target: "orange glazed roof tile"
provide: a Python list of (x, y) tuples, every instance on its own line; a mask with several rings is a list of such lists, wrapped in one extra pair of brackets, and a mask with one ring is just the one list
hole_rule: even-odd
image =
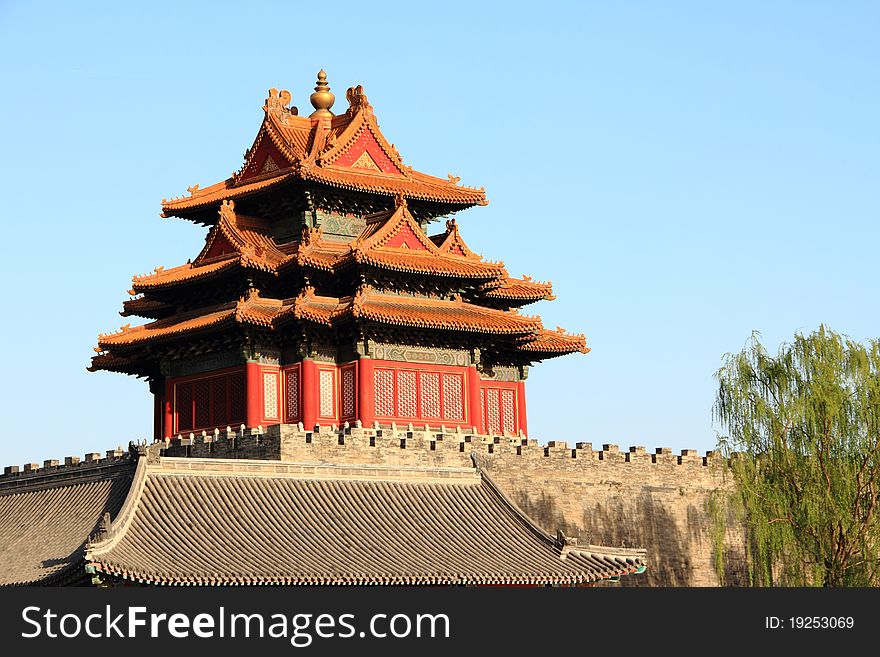
[(147, 292), (197, 280), (202, 280), (232, 269), (240, 265), (240, 259), (233, 256), (228, 258), (199, 266), (190, 263), (168, 269), (158, 268), (154, 273), (141, 276), (134, 276), (132, 290), (138, 293)]
[(560, 355), (577, 352), (586, 354), (591, 350), (586, 345), (586, 340), (584, 334), (576, 335), (567, 334), (562, 328), (557, 327), (556, 332), (541, 328), (536, 337), (517, 346), (518, 351)]
[(237, 301), (216, 306), (184, 312), (169, 318), (157, 320), (144, 325), (132, 327), (126, 325), (117, 333), (99, 335), (98, 346), (102, 349), (115, 349), (164, 338), (172, 337), (182, 334), (188, 334), (229, 324), (235, 320)]
[(136, 327), (125, 326), (116, 333), (99, 335), (98, 350), (112, 350), (175, 337), (185, 334), (190, 334), (213, 330), (234, 324), (238, 324), (273, 328), (277, 317), (284, 314), (286, 309), (293, 306), (295, 299), (281, 300), (261, 297), (253, 292), (248, 298), (232, 302), (192, 310)]
[(443, 300), (401, 296), (376, 293), (363, 288), (354, 298), (351, 305), (351, 314), (355, 317), (367, 319), (385, 324), (427, 329), (462, 331), (494, 334), (525, 335), (541, 329), (541, 319), (469, 304), (458, 298), (454, 300)]
[(267, 271), (272, 271), (288, 257), (279, 250), (265, 221), (261, 219), (237, 214), (234, 209), (234, 201), (228, 200), (221, 203), (218, 222), (209, 233), (205, 246), (194, 262), (197, 266), (208, 259), (213, 243), (221, 236), (225, 238), (230, 246), (234, 248), (242, 259), (242, 264)]
[(521, 279), (509, 277), (502, 280), (499, 286), (488, 289), (482, 294), (487, 299), (539, 301), (537, 300), (551, 300), (556, 299), (552, 292), (552, 283), (532, 281), (528, 276)]
[(166, 316), (174, 312), (174, 307), (171, 305), (158, 300), (145, 297), (138, 297), (123, 302), (123, 310), (119, 314), (124, 317), (133, 316), (137, 316), (156, 319)]
[[(170, 216), (219, 203), (223, 200), (240, 198), (295, 179), (316, 182), (341, 189), (391, 196), (401, 194), (408, 198), (468, 207), (487, 204), (484, 190), (461, 186), (453, 175), (443, 179), (416, 171), (404, 165), (397, 151), (381, 133), (371, 107), (360, 86), (348, 90), (349, 109), (344, 115), (325, 120), (297, 116), (292, 108), (288, 108), (290, 92), (271, 90), (264, 109), (266, 115), (252, 147), (248, 150), (243, 168), (231, 178), (203, 189), (193, 186), (190, 196), (163, 200), (163, 216)], [(268, 144), (283, 161), (272, 160), (273, 167), (266, 167), (263, 143)], [(351, 163), (353, 151), (365, 148), (368, 156), (364, 165), (359, 158)], [(259, 155), (265, 161), (261, 167), (255, 158)], [(383, 162), (380, 167), (371, 153)]]
[(133, 356), (121, 356), (111, 353), (102, 353), (93, 357), (90, 366), (86, 368), (88, 371), (93, 372), (101, 370), (124, 372), (131, 370), (137, 370), (142, 361), (139, 357)]
[[(366, 227), (358, 238), (350, 243), (331, 242), (322, 239), (320, 229), (305, 232), (296, 256), (296, 264), (326, 271), (335, 272), (356, 264), (366, 264), (377, 268), (400, 272), (486, 280), (495, 279), (506, 275), (503, 263), (483, 261), (480, 257), (469, 251), (467, 257), (448, 251), (444, 251), (425, 235), (419, 224), (408, 211), (404, 201), (397, 210), (368, 215)], [(396, 238), (401, 243), (392, 246)]]
[(366, 319), (381, 324), (414, 328), (525, 336), (541, 330), (541, 319), (470, 304), (459, 299), (449, 300), (401, 296), (378, 293), (367, 287), (361, 288), (356, 296), (342, 298), (318, 296), (312, 287), (305, 289), (298, 297), (282, 300), (261, 297), (255, 293), (246, 299), (189, 311), (134, 327), (127, 325), (116, 333), (99, 335), (97, 351), (102, 352), (93, 359), (93, 368), (99, 368), (108, 357), (108, 353), (144, 344), (173, 339), (180, 336), (212, 331), (236, 324), (243, 324), (273, 329), (281, 323), (295, 319), (304, 319), (330, 326), (350, 318)]
[(292, 168), (278, 170), (272, 176), (240, 184), (236, 184), (235, 178), (230, 178), (205, 188), (193, 191), (190, 196), (177, 198), (169, 200), (163, 199), (162, 203), (163, 211), (161, 215), (165, 217), (174, 216), (176, 213), (216, 205), (221, 201), (227, 199), (238, 199), (271, 187), (277, 186), (294, 178), (295, 174)]
[[(208, 234), (205, 246), (193, 262), (166, 270), (162, 269), (150, 274), (133, 278), (133, 291), (145, 292), (174, 286), (178, 284), (202, 280), (238, 267), (248, 267), (274, 273), (281, 263), (290, 258), (277, 247), (263, 220), (235, 214), (233, 201), (222, 201), (218, 221)], [(222, 237), (234, 251), (211, 257), (212, 247)]]

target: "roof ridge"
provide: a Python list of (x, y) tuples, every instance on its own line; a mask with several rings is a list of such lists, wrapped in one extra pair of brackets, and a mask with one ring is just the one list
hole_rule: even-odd
[(367, 479), (412, 480), (424, 475), (421, 479), (446, 483), (459, 479), (476, 482), (480, 480), (478, 468), (472, 467), (452, 466), (330, 463), (317, 461), (283, 461), (272, 459), (239, 459), (179, 457), (161, 456), (148, 466), (149, 474), (184, 474), (196, 476), (249, 476), (315, 479), (330, 478), (338, 479), (340, 474), (349, 479)]
[(158, 458), (158, 446), (162, 443), (155, 443), (151, 447), (139, 446), (136, 451), (132, 450), (138, 459), (134, 475), (125, 501), (117, 514), (105, 531), (86, 542), (84, 558), (87, 562), (91, 561), (93, 555), (109, 551), (119, 541), (134, 518), (146, 479), (147, 462), (151, 459)]

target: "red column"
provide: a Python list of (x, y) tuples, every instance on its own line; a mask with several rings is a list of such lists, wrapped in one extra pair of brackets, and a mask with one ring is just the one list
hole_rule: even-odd
[(262, 404), (261, 375), (259, 363), (255, 362), (247, 362), (245, 366), (246, 390), (246, 421), (245, 423), (248, 428), (254, 428), (262, 424), (262, 417), (263, 413)]
[(364, 427), (372, 426), (374, 419), (375, 406), (374, 405), (374, 387), (373, 362), (369, 357), (361, 356), (357, 363), (357, 380), (358, 384), (357, 389), (357, 419), (359, 419)]
[(475, 426), (478, 433), (485, 434), (485, 429), (481, 412), (479, 375), (475, 366), (469, 366), (467, 369), (467, 377), (466, 385), (467, 389), (468, 411), (467, 417), (469, 426)]
[(173, 405), (174, 397), (174, 386), (171, 378), (166, 378), (165, 382), (164, 407), (164, 430), (162, 438), (174, 436), (174, 409)]
[(517, 398), (518, 420), (519, 429), (524, 435), (528, 436), (526, 410), (525, 387), (525, 381), (519, 381), (517, 384)]
[(301, 372), (302, 380), (302, 408), (301, 415), (304, 428), (308, 431), (313, 430), (317, 422), (317, 418), (319, 405), (318, 392), (319, 394), (317, 368), (315, 362), (309, 359), (304, 359), (302, 362)]

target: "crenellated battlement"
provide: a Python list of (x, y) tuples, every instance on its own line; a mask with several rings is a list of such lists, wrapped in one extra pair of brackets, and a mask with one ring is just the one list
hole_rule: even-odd
[[(428, 452), (433, 460), (449, 460), (449, 465), (462, 465), (474, 453), (479, 457), (519, 457), (523, 460), (544, 459), (600, 464), (709, 466), (723, 462), (719, 451), (708, 451), (701, 457), (696, 450), (684, 449), (677, 455), (669, 448), (656, 448), (652, 454), (642, 446), (631, 446), (624, 452), (615, 444), (605, 444), (597, 451), (590, 442), (576, 442), (572, 448), (567, 441), (552, 440), (545, 444), (522, 436), (503, 436), (480, 434), (457, 427), (406, 427), (316, 426), (309, 432), (300, 425), (274, 425), (266, 428), (260, 427), (217, 430), (179, 436), (156, 444), (161, 454), (178, 457), (303, 460), (309, 457), (322, 461), (330, 457), (343, 463), (372, 456), (382, 460), (406, 462), (419, 457), (417, 452)], [(68, 455), (63, 462), (55, 459), (4, 467), (0, 482), (85, 471), (91, 468), (108, 466), (129, 458), (129, 451), (119, 446), (104, 453), (90, 452), (81, 457)]]
[(553, 440), (542, 445), (538, 440), (517, 436), (504, 436), (481, 434), (458, 427), (402, 427), (316, 426), (310, 431), (299, 424), (219, 430), (178, 436), (166, 442), (162, 452), (175, 456), (238, 458), (275, 458), (281, 460), (299, 460), (311, 456), (323, 461), (331, 457), (343, 462), (353, 459), (376, 457), (382, 459), (408, 461), (418, 456), (407, 455), (420, 451), (433, 453), (436, 460), (441, 455), (462, 454), (462, 457), (449, 457), (454, 463), (473, 452), (480, 456), (507, 456), (531, 459), (573, 460), (596, 464), (624, 463), (638, 465), (710, 466), (723, 461), (718, 451), (708, 451), (701, 457), (696, 450), (685, 449), (676, 454), (669, 448), (657, 448), (651, 453), (642, 446), (633, 446), (622, 452), (617, 444), (604, 444), (597, 451), (590, 442), (577, 442), (571, 445), (566, 441)]
[(7, 491), (19, 492), (35, 487), (78, 484), (97, 478), (105, 478), (112, 475), (108, 470), (126, 470), (135, 463), (130, 450), (125, 450), (121, 447), (106, 451), (104, 457), (98, 452), (87, 452), (82, 459), (77, 456), (65, 456), (63, 463), (56, 459), (45, 460), (42, 465), (35, 463), (27, 463), (22, 466), (15, 465), (5, 466), (0, 477), (0, 493)]

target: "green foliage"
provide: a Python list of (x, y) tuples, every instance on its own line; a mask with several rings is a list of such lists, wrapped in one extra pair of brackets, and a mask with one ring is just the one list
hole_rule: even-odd
[(768, 355), (755, 333), (742, 353), (728, 354), (715, 376), (719, 384), (714, 410), (716, 418), (728, 429), (728, 438), (720, 440), (720, 448), (730, 461), (735, 482), (734, 505), (741, 508), (746, 527), (750, 578), (754, 585), (780, 585), (869, 586), (880, 585), (880, 520), (877, 509), (880, 492), (880, 342), (873, 340), (864, 346), (823, 326), (810, 335), (796, 334), (791, 344), (783, 344), (775, 357)]

